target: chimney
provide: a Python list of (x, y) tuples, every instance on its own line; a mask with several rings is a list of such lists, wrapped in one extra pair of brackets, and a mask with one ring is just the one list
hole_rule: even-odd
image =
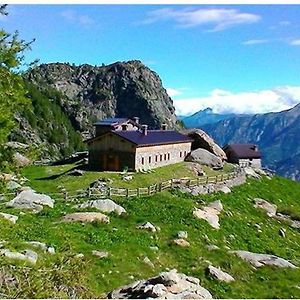
[(121, 126), (123, 131), (126, 131), (127, 129), (127, 124), (122, 124)]
[(148, 125), (142, 125), (142, 131), (143, 135), (145, 135), (146, 137), (148, 129)]
[(139, 117), (133, 117), (133, 121), (137, 124), (139, 124)]
[(161, 127), (162, 130), (167, 130), (167, 124), (165, 123), (163, 123)]

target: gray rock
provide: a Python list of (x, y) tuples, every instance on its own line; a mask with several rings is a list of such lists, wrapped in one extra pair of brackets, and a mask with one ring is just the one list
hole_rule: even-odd
[(72, 170), (66, 174), (73, 176), (83, 176), (84, 175), (84, 171), (82, 170), (81, 170), (76, 169)]
[(220, 248), (216, 245), (207, 245), (206, 248), (210, 251), (219, 250)]
[(31, 250), (26, 250), (20, 253), (18, 252), (14, 252), (7, 249), (4, 249), (0, 250), (0, 255), (4, 256), (10, 259), (13, 259), (26, 261), (31, 263), (34, 264), (37, 262), (38, 257), (37, 253)]
[(188, 238), (188, 234), (187, 231), (180, 231), (177, 233), (177, 237), (180, 239), (187, 239)]
[(13, 223), (14, 224), (17, 222), (18, 218), (18, 216), (13, 215), (5, 213), (0, 213), (0, 218), (3, 218)]
[(143, 260), (144, 263), (152, 268), (156, 268), (155, 267), (154, 265), (148, 257), (145, 257)]
[(141, 229), (153, 232), (156, 232), (157, 230), (155, 226), (151, 223), (150, 222), (146, 222), (146, 223), (139, 225), (135, 228), (140, 229)]
[(117, 204), (113, 201), (109, 199), (106, 199), (102, 200), (94, 200), (85, 202), (82, 204), (77, 206), (77, 207), (82, 208), (88, 208), (92, 207), (97, 209), (103, 212), (109, 213), (114, 212), (119, 215), (126, 213), (126, 210), (121, 206)]
[(63, 221), (70, 222), (76, 222), (76, 221), (85, 223), (86, 222), (92, 222), (97, 221), (105, 223), (109, 223), (109, 217), (101, 213), (89, 212), (83, 212), (81, 213), (80, 212), (76, 213), (68, 214), (62, 218)]
[(11, 148), (16, 149), (28, 149), (29, 147), (29, 145), (27, 144), (22, 143), (14, 141), (9, 141), (11, 142), (7, 142), (6, 145)]
[(138, 299), (144, 299), (146, 298), (151, 299), (155, 298), (166, 299), (212, 299), (210, 292), (199, 285), (199, 279), (194, 277), (186, 276), (185, 274), (179, 273), (178, 274), (176, 270), (172, 270), (168, 272), (164, 272), (157, 276), (146, 280), (141, 280), (120, 288), (109, 293), (107, 298), (118, 299), (127, 299), (131, 298)]
[(54, 247), (50, 247), (48, 246), (44, 243), (36, 241), (33, 241), (29, 242), (25, 242), (26, 244), (36, 248), (38, 248), (44, 251), (45, 252), (47, 252), (51, 254), (55, 254), (55, 250)]
[(127, 181), (129, 181), (133, 179), (133, 176), (131, 175), (126, 175), (122, 177), (122, 180)]
[(193, 211), (193, 215), (198, 218), (206, 220), (213, 228), (218, 229), (220, 228), (218, 215), (219, 215), (223, 208), (222, 203), (218, 200), (211, 203), (207, 206), (202, 208), (203, 209), (196, 209)]
[(267, 201), (263, 199), (257, 198), (255, 198), (254, 201), (255, 202), (254, 207), (262, 209), (266, 211), (268, 216), (270, 217), (274, 217), (276, 215), (277, 207), (275, 204), (272, 204)]
[(233, 251), (229, 252), (235, 254), (244, 260), (247, 261), (255, 267), (261, 267), (265, 265), (271, 265), (284, 268), (297, 268), (296, 266), (284, 259), (276, 256), (275, 255), (263, 254), (254, 253), (246, 251), (239, 250), (237, 251)]
[(18, 182), (14, 181), (10, 181), (6, 184), (8, 185), (6, 186), (8, 190), (16, 190), (20, 188), (21, 186)]
[(160, 249), (156, 246), (150, 246), (149, 248), (153, 251), (157, 251)]
[(231, 275), (223, 271), (219, 268), (213, 267), (215, 266), (210, 265), (208, 268), (209, 275), (215, 279), (219, 280), (217, 281), (222, 281), (227, 283), (231, 282), (235, 280)]
[(6, 203), (6, 207), (11, 207), (19, 209), (27, 209), (35, 211), (41, 211), (43, 208), (43, 206), (47, 206), (51, 208), (53, 208), (54, 204), (54, 200), (50, 197), (46, 195), (37, 193), (32, 190), (28, 189), (30, 190), (25, 190), (21, 192), (12, 200)]
[(194, 140), (193, 145), (193, 149), (201, 148), (205, 149), (216, 156), (220, 158), (222, 161), (227, 160), (227, 158), (226, 154), (223, 150), (207, 133), (200, 129), (186, 129), (188, 130), (183, 130), (182, 133), (187, 135), (193, 139)]
[(180, 239), (176, 239), (172, 242), (175, 244), (182, 247), (189, 247), (190, 245), (190, 243), (184, 239), (182, 238)]
[(256, 173), (254, 169), (250, 167), (245, 167), (243, 170), (247, 177), (251, 177), (256, 179), (260, 179), (261, 177), (260, 175)]
[(231, 189), (230, 188), (226, 186), (223, 186), (218, 189), (218, 190), (226, 194), (229, 193), (231, 193)]
[(17, 152), (13, 155), (13, 159), (17, 166), (19, 167), (23, 167), (29, 165), (31, 162), (28, 158), (18, 152)]
[(199, 164), (208, 166), (214, 168), (222, 168), (223, 166), (223, 162), (221, 158), (215, 155), (204, 149), (199, 148), (199, 149), (194, 150), (186, 157), (186, 161), (195, 162), (199, 163)]
[(93, 250), (92, 253), (93, 255), (99, 258), (107, 258), (109, 255), (109, 253), (105, 251), (101, 251)]

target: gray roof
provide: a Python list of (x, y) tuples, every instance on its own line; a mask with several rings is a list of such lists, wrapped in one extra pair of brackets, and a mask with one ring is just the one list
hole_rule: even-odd
[(95, 125), (112, 126), (113, 126), (125, 123), (126, 122), (131, 119), (127, 118), (105, 118), (107, 119), (99, 120), (95, 123), (93, 124)]
[(245, 158), (261, 158), (262, 156), (261, 152), (258, 149), (257, 151), (257, 146), (254, 144), (228, 144), (230, 145), (226, 145), (223, 149), (226, 153), (227, 148), (233, 151), (237, 157), (242, 159)]

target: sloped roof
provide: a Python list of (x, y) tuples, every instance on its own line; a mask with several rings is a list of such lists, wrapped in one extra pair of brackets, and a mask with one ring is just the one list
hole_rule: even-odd
[[(148, 130), (146, 136), (139, 130), (134, 131), (124, 130), (116, 131), (118, 130), (114, 130), (109, 132), (129, 141), (138, 146), (142, 146), (161, 145), (166, 144), (179, 143), (192, 142), (192, 139), (176, 131), (170, 130)], [(86, 142), (88, 143), (93, 142), (102, 136), (98, 136)]]
[(139, 146), (153, 145), (162, 144), (176, 143), (185, 142), (190, 142), (193, 140), (192, 139), (176, 131), (172, 130), (149, 130), (147, 131), (147, 135), (145, 135), (140, 131), (127, 131), (123, 130), (125, 131), (114, 131), (114, 133), (123, 138), (128, 140), (133, 143)]
[(222, 149), (226, 152), (229, 149), (234, 152), (237, 157), (242, 159), (245, 158), (261, 158), (262, 156), (261, 152), (258, 150), (254, 150), (258, 148), (257, 147), (255, 144), (230, 144), (226, 146)]

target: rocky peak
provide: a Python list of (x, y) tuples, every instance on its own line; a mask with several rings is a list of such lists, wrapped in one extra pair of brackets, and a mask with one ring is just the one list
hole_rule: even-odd
[(67, 100), (62, 101), (63, 110), (68, 113), (76, 129), (83, 131), (87, 130), (91, 136), (93, 131), (92, 124), (94, 120), (109, 117), (131, 117), (136, 116), (140, 117), (141, 122), (147, 124), (152, 128), (158, 128), (165, 122), (169, 128), (173, 128), (177, 127), (177, 119), (175, 115), (175, 110), (173, 102), (162, 85), (160, 77), (153, 71), (137, 60), (125, 62), (118, 62), (105, 66), (93, 66), (86, 64), (77, 66), (66, 63), (59, 63), (43, 64), (29, 71), (26, 75), (27, 79), (32, 82), (43, 88), (49, 86), (56, 89), (64, 95)]

